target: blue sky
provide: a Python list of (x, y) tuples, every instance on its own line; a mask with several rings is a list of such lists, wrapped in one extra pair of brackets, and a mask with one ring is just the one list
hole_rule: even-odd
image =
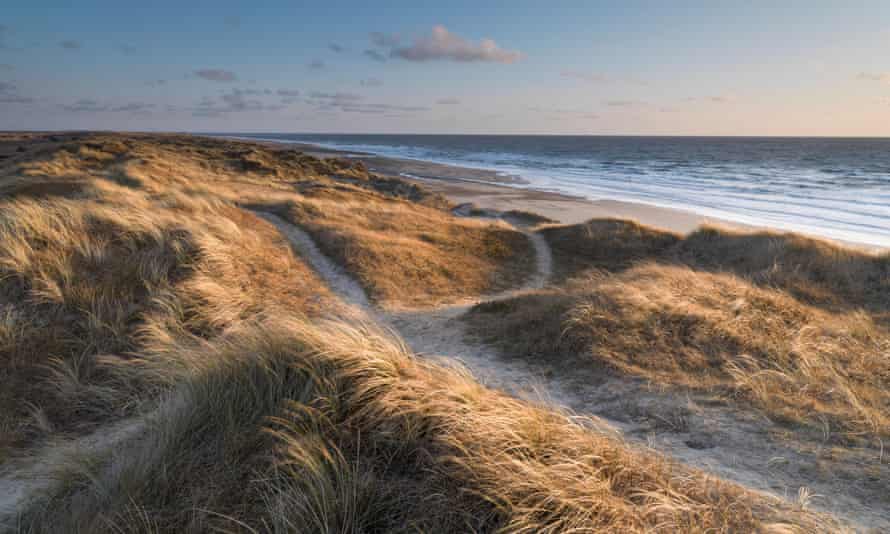
[(222, 131), (758, 135), (890, 135), (890, 2), (747, 2), (608, 2), (453, 2), (424, 5), (420, 2), (130, 2), (30, 2), (5, 5), (0, 14), (0, 129), (97, 129)]

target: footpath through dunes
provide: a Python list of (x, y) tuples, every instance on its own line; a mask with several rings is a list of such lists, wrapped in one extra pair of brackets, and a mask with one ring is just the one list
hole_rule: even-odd
[[(6, 386), (0, 393), (0, 482), (10, 530), (28, 532), (205, 532), (209, 531), (398, 532), (626, 532), (687, 531), (838, 532), (834, 519), (808, 509), (808, 494), (793, 502), (773, 498), (632, 445), (591, 419), (515, 398), (479, 384), (465, 372), (438, 365), (456, 353), (485, 380), (514, 394), (590, 412), (584, 396), (534, 362), (518, 365), (498, 357), (497, 348), (466, 337), (467, 325), (457, 318), (484, 294), (496, 305), (539, 294), (554, 268), (545, 241), (502, 222), (453, 217), (437, 199), (397, 180), (374, 176), (353, 162), (321, 161), (297, 153), (244, 143), (176, 136), (72, 134), (0, 161), (0, 320), (0, 372)], [(406, 344), (438, 353), (437, 361), (416, 357)], [(265, 220), (242, 207), (276, 214)], [(405, 341), (386, 330), (406, 332)]]
[[(800, 505), (830, 512), (863, 531), (890, 528), (890, 520), (879, 481), (872, 478), (881, 468), (882, 458), (875, 458), (870, 451), (840, 450), (829, 446), (826, 452), (834, 461), (819, 463), (826, 446), (775, 435), (777, 430), (757, 414), (725, 404), (717, 396), (655, 387), (646, 381), (602, 370), (594, 372), (582, 365), (554, 368), (544, 359), (512, 358), (494, 343), (487, 343), (469, 323), (467, 312), (478, 306), (483, 309), (511, 308), (524, 298), (537, 298), (553, 274), (553, 259), (549, 245), (542, 232), (523, 230), (533, 246), (537, 267), (521, 287), (505, 292), (428, 307), (373, 306), (361, 288), (343, 269), (324, 256), (307, 233), (275, 216), (262, 215), (275, 223), (284, 235), (289, 235), (295, 248), (342, 297), (360, 310), (363, 317), (370, 318), (397, 332), (414, 352), (447, 363), (452, 360), (467, 367), (482, 383), (524, 399), (567, 408), (579, 414), (601, 418), (598, 431), (616, 435), (644, 444), (687, 464)], [(524, 324), (534, 330), (542, 325)]]

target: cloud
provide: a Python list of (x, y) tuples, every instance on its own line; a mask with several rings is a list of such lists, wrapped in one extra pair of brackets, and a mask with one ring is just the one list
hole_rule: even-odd
[(348, 104), (339, 107), (341, 111), (349, 113), (358, 113), (379, 114), (397, 112), (414, 112), (427, 111), (431, 108), (423, 106), (407, 106), (384, 104), (375, 103), (373, 104)]
[(295, 89), (278, 89), (276, 93), (281, 99), (282, 104), (291, 104), (299, 101), (300, 91)]
[(315, 59), (307, 65), (308, 68), (312, 70), (321, 70), (325, 68), (326, 66), (325, 62), (321, 60), (317, 59)]
[(860, 80), (881, 82), (890, 84), (890, 72), (860, 72), (856, 78)]
[(217, 82), (233, 82), (239, 79), (234, 72), (221, 69), (201, 69), (193, 72), (194, 75), (202, 79)]
[(600, 117), (597, 114), (586, 110), (555, 108), (530, 107), (529, 111), (554, 115), (558, 115), (555, 119), (577, 118), (588, 119), (596, 119)]
[(92, 99), (81, 99), (71, 104), (60, 106), (65, 110), (71, 112), (103, 112), (108, 111), (109, 107), (105, 104), (101, 104), (97, 101)]
[(379, 87), (383, 85), (383, 81), (377, 78), (371, 77), (372, 78), (362, 79), (359, 84), (363, 87)]
[(609, 107), (628, 107), (645, 106), (646, 104), (645, 102), (632, 100), (610, 100), (605, 102), (605, 105)]
[(211, 97), (204, 97), (192, 110), (193, 115), (199, 117), (218, 117), (224, 114), (251, 111), (278, 111), (285, 108), (281, 105), (267, 104), (257, 99), (247, 98), (248, 96), (271, 95), (272, 90), (256, 90), (234, 89), (221, 95), (218, 101)]
[(737, 99), (732, 95), (709, 95), (711, 96), (695, 97), (689, 97), (682, 99), (686, 102), (694, 103), (695, 102), (700, 102), (720, 104), (725, 104), (734, 102)]
[(335, 108), (350, 105), (354, 105), (363, 99), (361, 95), (343, 92), (331, 93), (320, 92), (316, 91), (311, 93), (309, 96), (319, 108)]
[(397, 105), (381, 103), (363, 103), (363, 96), (353, 93), (338, 92), (336, 93), (314, 92), (309, 95), (310, 103), (314, 104), (317, 111), (338, 111), (346, 113), (378, 114), (407, 113), (425, 111), (431, 109), (424, 106), (417, 106)]
[(16, 70), (14, 66), (10, 64), (0, 64), (0, 71), (9, 71)]
[(156, 106), (155, 104), (142, 102), (131, 102), (120, 106), (114, 107), (109, 110), (112, 112), (127, 112), (140, 115), (148, 115)]
[(159, 87), (167, 84), (167, 80), (163, 79), (158, 79), (154, 80), (151, 80), (146, 82), (146, 86), (147, 85), (151, 87)]
[(588, 73), (576, 71), (563, 71), (559, 75), (566, 78), (572, 78), (590, 82), (601, 83), (609, 82), (610, 80), (607, 76), (601, 73)]
[(390, 52), (390, 56), (418, 62), (442, 60), (448, 60), (460, 62), (485, 62), (512, 63), (522, 59), (523, 54), (518, 51), (502, 49), (492, 39), (483, 39), (477, 44), (451, 33), (442, 25), (433, 26), (432, 35), (418, 39), (410, 47), (393, 48)]
[(237, 16), (226, 16), (223, 20), (223, 24), (228, 28), (233, 29), (238, 29), (241, 25), (241, 18)]
[(136, 101), (127, 103), (122, 105), (114, 106), (91, 99), (81, 99), (73, 103), (60, 106), (66, 111), (76, 113), (101, 113), (105, 112), (116, 113), (129, 113), (135, 115), (146, 115), (151, 114), (152, 110), (156, 108), (156, 104)]
[(0, 49), (4, 49), (8, 47), (5, 40), (7, 33), (8, 35), (9, 28), (5, 25), (0, 24)]
[(395, 34), (386, 34), (379, 32), (372, 32), (370, 35), (370, 40), (374, 46), (382, 48), (392, 48), (397, 47), (400, 43), (400, 37)]
[(135, 55), (138, 50), (135, 46), (127, 44), (121, 44), (116, 47), (123, 54), (129, 56)]
[(328, 48), (332, 51), (336, 53), (341, 53), (345, 51), (345, 48), (341, 45), (337, 43), (328, 43)]
[(386, 62), (387, 60), (386, 56), (376, 50), (371, 49), (367, 49), (362, 53), (366, 56), (376, 61), (381, 62)]
[(456, 98), (450, 97), (446, 98), (443, 98), (436, 101), (436, 104), (443, 105), (456, 105), (460, 104), (460, 100)]
[(59, 46), (65, 49), (70, 50), (78, 50), (82, 48), (82, 44), (78, 41), (74, 40), (64, 40), (59, 42)]
[(22, 95), (20, 94), (17, 86), (13, 83), (0, 81), (0, 103), (7, 104), (27, 104), (32, 103), (36, 100), (31, 97)]
[(570, 78), (584, 81), (592, 83), (622, 83), (641, 86), (650, 86), (649, 82), (635, 78), (617, 78), (611, 77), (603, 73), (595, 72), (586, 72), (570, 70), (560, 72), (560, 76), (566, 78)]

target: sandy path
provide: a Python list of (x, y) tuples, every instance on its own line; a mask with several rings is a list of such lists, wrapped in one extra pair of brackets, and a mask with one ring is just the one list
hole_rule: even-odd
[[(552, 257), (544, 237), (533, 232), (526, 232), (536, 252), (536, 273), (519, 289), (429, 309), (381, 310), (372, 306), (362, 288), (319, 250), (307, 233), (273, 215), (259, 214), (277, 226), (303, 258), (362, 316), (397, 331), (416, 354), (437, 359), (447, 365), (456, 361), (467, 367), (480, 382), (518, 397), (565, 407), (604, 422), (602, 428), (722, 477), (796, 503), (801, 491), (814, 495), (810, 503), (813, 508), (828, 511), (856, 526), (858, 531), (890, 531), (890, 498), (882, 489), (880, 477), (890, 475), (886, 459), (880, 460), (873, 449), (847, 449), (842, 458), (834, 455), (831, 446), (816, 439), (810, 441), (778, 439), (774, 436), (782, 430), (752, 411), (743, 411), (707, 395), (653, 390), (640, 381), (622, 377), (610, 377), (574, 369), (560, 371), (535, 366), (522, 359), (505, 359), (495, 348), (473, 341), (460, 317), (478, 302), (505, 299), (545, 286), (552, 272)], [(823, 452), (831, 455), (831, 468), (823, 467), (820, 459)], [(860, 477), (871, 471), (871, 482)]]
[(99, 428), (92, 433), (78, 438), (52, 441), (25, 456), (10, 459), (0, 467), (0, 530), (9, 529), (15, 530), (17, 517), (31, 499), (38, 497), (49, 489), (56, 481), (56, 477), (62, 476), (69, 471), (75, 458), (87, 458), (93, 456), (110, 456), (113, 449), (118, 445), (135, 436), (145, 428), (144, 420), (140, 418), (122, 420), (110, 425)]

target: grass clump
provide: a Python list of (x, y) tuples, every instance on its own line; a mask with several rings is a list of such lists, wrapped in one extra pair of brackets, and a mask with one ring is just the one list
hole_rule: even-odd
[(886, 256), (873, 256), (792, 235), (726, 233), (707, 227), (684, 238), (626, 222), (608, 220), (542, 230), (553, 248), (561, 283), (547, 290), (500, 303), (480, 305), (468, 315), (471, 328), (509, 353), (560, 367), (570, 362), (593, 369), (601, 367), (645, 378), (655, 383), (723, 392), (761, 409), (775, 420), (828, 430), (846, 438), (890, 437), (890, 336), (883, 319), (890, 303), (881, 296), (887, 291)]
[(141, 436), (108, 462), (100, 462), (57, 486), (23, 515), (22, 526), (32, 531), (195, 531), (222, 530), (328, 532), (540, 532), (761, 531), (828, 530), (837, 526), (820, 517), (778, 503), (589, 430), (582, 421), (518, 401), (482, 387), (466, 375), (415, 359), (401, 345), (375, 332), (336, 324), (311, 325), (303, 321), (286, 319), (247, 325), (212, 343), (190, 344), (165, 355), (198, 365), (171, 393)]
[(19, 200), (4, 203), (0, 219), (0, 375), (5, 386), (0, 394), (0, 427), (4, 446), (18, 445), (42, 433), (65, 430), (106, 419), (110, 413), (121, 415), (134, 408), (115, 394), (114, 367), (123, 366), (147, 343), (175, 337), (180, 331), (212, 338), (236, 321), (260, 313), (271, 299), (279, 306), (318, 314), (330, 293), (306, 266), (289, 254), (286, 246), (275, 230), (265, 222), (222, 201), (174, 195), (159, 200), (122, 188), (111, 188), (91, 199)]
[(453, 299), (495, 292), (518, 285), (532, 273), (534, 253), (526, 236), (504, 224), (455, 218), (446, 212), (398, 199), (383, 199), (374, 193), (352, 193), (348, 194), (322, 194), (298, 198), (281, 215), (311, 233), (322, 250), (356, 277), (372, 298), (384, 303), (422, 306)]

